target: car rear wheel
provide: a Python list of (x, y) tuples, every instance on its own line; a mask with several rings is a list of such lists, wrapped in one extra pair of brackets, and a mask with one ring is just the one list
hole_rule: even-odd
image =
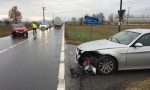
[(112, 73), (117, 70), (117, 62), (116, 61), (113, 57), (109, 56), (102, 56), (98, 62), (97, 65), (97, 72), (101, 74), (106, 74), (107, 75)]

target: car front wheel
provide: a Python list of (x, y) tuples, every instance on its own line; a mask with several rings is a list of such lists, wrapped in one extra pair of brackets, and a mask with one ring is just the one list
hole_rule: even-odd
[(107, 75), (112, 73), (117, 70), (117, 62), (116, 61), (113, 57), (109, 56), (102, 56), (98, 62), (97, 65), (97, 69), (98, 73), (102, 74), (106, 74)]
[(28, 37), (28, 33), (25, 33), (24, 36), (27, 37)]

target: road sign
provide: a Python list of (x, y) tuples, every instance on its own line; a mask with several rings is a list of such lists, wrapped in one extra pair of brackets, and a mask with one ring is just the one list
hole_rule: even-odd
[(84, 24), (96, 25), (100, 24), (100, 20), (96, 18), (88, 16), (85, 16), (84, 20)]
[(122, 11), (118, 10), (119, 18), (123, 19), (123, 16), (126, 10), (120, 10)]

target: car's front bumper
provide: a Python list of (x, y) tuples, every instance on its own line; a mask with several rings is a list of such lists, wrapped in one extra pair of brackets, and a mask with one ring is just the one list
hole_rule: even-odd
[(13, 33), (18, 34), (24, 34), (28, 32), (26, 31), (13, 31)]
[(82, 49), (77, 48), (75, 51), (75, 59), (79, 64), (79, 60), (81, 56), (81, 54), (85, 51), (80, 50)]

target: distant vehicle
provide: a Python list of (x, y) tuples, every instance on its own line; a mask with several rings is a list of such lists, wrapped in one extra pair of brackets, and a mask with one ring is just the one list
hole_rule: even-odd
[(53, 26), (54, 24), (54, 28), (61, 28), (62, 26), (62, 22), (60, 18), (61, 17), (57, 17), (54, 19)]
[(49, 23), (49, 28), (53, 27), (53, 24), (51, 23)]
[(42, 30), (46, 30), (50, 28), (49, 24), (46, 22), (41, 22), (39, 26), (39, 29)]
[(28, 29), (22, 24), (14, 24), (13, 23), (11, 32), (12, 36), (22, 35), (28, 37)]
[(83, 66), (87, 65), (87, 61), (90, 62), (89, 64), (93, 66), (97, 69), (98, 73), (106, 74), (110, 74), (115, 71), (118, 70), (122, 70), (141, 69), (150, 69), (150, 29), (129, 29), (118, 33), (111, 37), (107, 40), (106, 39), (102, 40), (93, 41), (89, 42), (79, 45), (77, 49), (76, 50), (76, 59), (80, 66)]

